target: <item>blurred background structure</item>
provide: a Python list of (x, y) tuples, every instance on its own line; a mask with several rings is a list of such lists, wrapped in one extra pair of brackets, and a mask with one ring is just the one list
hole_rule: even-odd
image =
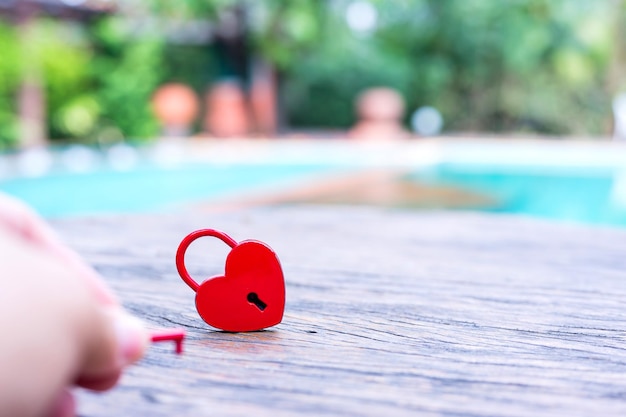
[[(508, 2), (486, 2), (482, 0), (401, 0), (303, 0), (297, 1), (193, 0), (0, 0), (0, 149), (29, 146), (45, 140), (107, 145), (123, 140), (149, 140), (161, 134), (229, 136), (272, 135), (296, 130), (346, 131), (356, 123), (355, 100), (365, 90), (379, 86), (395, 90), (405, 103), (404, 128), (428, 122), (426, 132), (496, 132), (607, 137), (614, 131), (613, 98), (624, 91), (626, 0), (519, 0)], [(200, 106), (198, 116), (171, 130), (154, 110), (153, 97), (160, 86), (175, 83), (194, 91)], [(226, 132), (214, 122), (224, 116), (209, 103), (228, 101), (228, 94), (237, 113), (237, 128)], [(426, 113), (411, 115), (421, 107)]]

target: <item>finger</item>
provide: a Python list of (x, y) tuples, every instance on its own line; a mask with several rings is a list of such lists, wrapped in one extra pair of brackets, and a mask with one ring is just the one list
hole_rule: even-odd
[(47, 251), (33, 245), (0, 227), (0, 268), (4, 273), (0, 274), (0, 328), (3, 336), (0, 360), (0, 415), (42, 416), (53, 408), (62, 390), (74, 381), (83, 355), (81, 329), (89, 327), (97, 307), (85, 280), (69, 272), (67, 268)]
[(0, 193), (0, 224), (30, 242), (46, 249), (63, 260), (76, 272), (87, 279), (92, 290), (99, 302), (106, 305), (117, 305), (118, 303), (112, 293), (92, 268), (82, 261), (78, 255), (63, 244), (51, 227), (28, 206), (22, 202), (5, 194)]
[(82, 387), (95, 390), (107, 390), (116, 384), (124, 368), (140, 359), (143, 355), (148, 344), (148, 333), (141, 321), (118, 308), (110, 308), (102, 312), (100, 320), (100, 329), (92, 325), (86, 336), (90, 339), (85, 345), (87, 349), (76, 379), (76, 384)]

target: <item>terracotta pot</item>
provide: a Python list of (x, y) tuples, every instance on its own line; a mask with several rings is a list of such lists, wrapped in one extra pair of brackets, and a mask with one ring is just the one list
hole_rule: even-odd
[(204, 122), (205, 129), (211, 134), (217, 137), (236, 137), (245, 136), (250, 133), (250, 119), (247, 101), (243, 90), (236, 82), (222, 82), (212, 86), (206, 96), (206, 112)]
[(199, 108), (198, 98), (193, 90), (189, 87), (183, 84), (175, 83), (170, 83), (162, 86), (157, 89), (152, 100), (153, 109), (163, 129), (164, 133), (178, 133), (184, 135), (189, 133), (192, 125), (198, 114)]
[(381, 140), (403, 138), (409, 136), (409, 132), (402, 126), (402, 120), (405, 110), (405, 106), (403, 98), (395, 90), (383, 87), (368, 89), (358, 96), (356, 103), (357, 115), (359, 119), (349, 132), (350, 137), (361, 139), (379, 139)]

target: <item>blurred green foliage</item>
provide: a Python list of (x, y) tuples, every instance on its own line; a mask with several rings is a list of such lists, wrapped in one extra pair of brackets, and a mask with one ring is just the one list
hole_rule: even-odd
[(115, 18), (101, 20), (90, 26), (57, 22), (43, 19), (33, 22), (29, 28), (27, 48), (21, 44), (18, 29), (0, 22), (0, 48), (2, 55), (0, 62), (0, 148), (13, 146), (17, 141), (18, 123), (16, 98), (24, 69), (27, 65), (42, 77), (45, 93), (49, 137), (91, 142), (118, 140), (123, 137), (146, 138), (155, 135), (158, 130), (150, 109), (150, 96), (161, 81), (162, 40), (157, 37), (130, 40), (119, 26), (115, 26)]
[(93, 98), (101, 124), (95, 137), (104, 142), (116, 139), (116, 137), (146, 138), (155, 135), (158, 131), (158, 126), (152, 115), (150, 107), (150, 99), (153, 92), (163, 80), (163, 41), (155, 32), (148, 32), (141, 37), (133, 39), (127, 28), (114, 18), (104, 19), (92, 26), (90, 35), (95, 54), (91, 67), (93, 83)]
[[(619, 80), (609, 80), (614, 49), (621, 46), (613, 41), (617, 15), (623, 17), (623, 2), (601, 1), (588, 2), (567, 0), (522, 0), (502, 2), (487, 2), (480, 0), (449, 1), (427, 0), (406, 0), (395, 2), (372, 1), (378, 12), (378, 27), (373, 33), (354, 34), (345, 24), (341, 13), (329, 15), (325, 20), (334, 29), (324, 31), (316, 48), (304, 59), (295, 61), (287, 74), (290, 120), (302, 124), (349, 126), (352, 121), (352, 100), (359, 91), (373, 85), (393, 86), (402, 92), (410, 110), (426, 105), (434, 106), (443, 113), (447, 129), (453, 131), (525, 131), (552, 134), (606, 134), (610, 124), (610, 101)], [(351, 2), (345, 1), (340, 4), (346, 7)]]
[(18, 45), (15, 41), (14, 31), (7, 25), (0, 24), (0, 49), (1, 53), (0, 62), (0, 149), (16, 144), (17, 138), (17, 129), (16, 110), (17, 104), (14, 99), (15, 90), (20, 78), (20, 61)]
[(201, 0), (145, 0), (132, 16), (125, 11), (84, 24), (39, 20), (34, 25), (34, 44), (24, 48), (16, 28), (0, 20), (0, 147), (9, 147), (17, 143), (16, 95), (26, 64), (35, 60), (44, 79), (50, 137), (104, 143), (127, 138), (150, 138), (159, 132), (148, 102), (156, 86), (167, 81), (184, 81), (201, 94), (216, 73), (215, 59), (207, 45), (173, 43), (160, 24), (166, 21), (203, 21), (215, 23), (226, 12), (239, 5), (247, 14), (250, 54), (273, 64), (278, 71), (286, 118), (291, 127), (345, 128), (353, 122), (354, 98), (365, 88), (382, 85), (397, 88), (406, 99), (409, 111), (428, 104), (442, 111), (448, 131), (528, 132), (587, 135), (607, 134), (611, 124), (610, 98), (625, 87), (619, 70), (624, 71), (624, 41), (619, 37), (624, 23), (624, 0), (516, 0), (492, 2), (481, 0), (370, 0), (376, 11), (375, 27), (360, 31), (347, 25), (346, 12), (354, 0), (275, 0), (271, 1)]

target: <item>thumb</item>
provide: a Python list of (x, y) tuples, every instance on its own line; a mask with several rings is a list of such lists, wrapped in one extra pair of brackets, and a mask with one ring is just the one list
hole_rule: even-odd
[(149, 339), (148, 333), (142, 322), (119, 307), (101, 308), (98, 320), (85, 333), (89, 341), (83, 345), (86, 347), (75, 385), (94, 390), (103, 391), (115, 386), (121, 375), (124, 368), (140, 359), (144, 355)]

